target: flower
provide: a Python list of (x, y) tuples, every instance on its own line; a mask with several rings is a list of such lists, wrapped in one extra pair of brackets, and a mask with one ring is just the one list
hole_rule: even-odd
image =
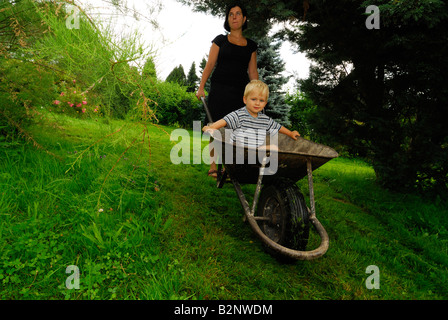
[(73, 80), (73, 83), (76, 83), (76, 80)]
[(80, 103), (75, 106), (80, 107), (83, 105)]
[(86, 108), (83, 108), (82, 111), (84, 114), (86, 112)]
[(88, 102), (84, 100), (83, 102), (82, 100), (82, 104), (86, 105), (87, 103)]
[(60, 96), (64, 96), (66, 94), (63, 92), (61, 92)]
[(60, 103), (60, 101), (59, 100), (55, 100), (54, 103), (54, 104), (59, 105)]
[(97, 211), (99, 212), (103, 212), (103, 209), (101, 208)]

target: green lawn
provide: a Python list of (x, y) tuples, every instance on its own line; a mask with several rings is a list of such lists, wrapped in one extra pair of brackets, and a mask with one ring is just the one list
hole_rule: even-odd
[[(243, 211), (231, 183), (218, 190), (213, 180), (206, 175), (207, 164), (171, 164), (170, 151), (177, 142), (169, 139), (173, 128), (99, 119), (95, 121), (50, 116), (32, 127), (34, 138), (45, 150), (28, 145), (0, 150), (0, 298), (7, 299), (314, 299), (448, 299), (448, 211), (446, 202), (386, 191), (375, 185), (375, 175), (371, 167), (360, 161), (341, 158), (332, 160), (314, 172), (316, 207), (317, 215), (329, 234), (331, 247), (324, 256), (316, 260), (283, 264), (268, 255), (248, 225), (242, 221)], [(77, 266), (80, 272), (79, 289), (66, 289), (67, 266)], [(366, 281), (370, 275), (365, 269), (372, 265), (379, 267), (380, 289), (367, 289)], [(297, 183), (307, 199), (307, 179)], [(248, 197), (253, 194), (254, 186), (248, 185), (242, 187)], [(311, 247), (318, 241), (314, 232), (311, 236)]]

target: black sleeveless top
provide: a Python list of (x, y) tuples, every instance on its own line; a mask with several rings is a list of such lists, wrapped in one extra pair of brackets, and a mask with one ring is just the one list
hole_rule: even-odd
[(247, 38), (247, 46), (241, 46), (230, 43), (226, 35), (218, 35), (212, 42), (216, 44), (220, 48), (217, 61), (216, 66), (211, 79), (212, 83), (215, 82), (240, 88), (245, 86), (249, 81), (248, 70), (248, 66), (252, 53), (257, 50), (257, 43), (252, 40)]

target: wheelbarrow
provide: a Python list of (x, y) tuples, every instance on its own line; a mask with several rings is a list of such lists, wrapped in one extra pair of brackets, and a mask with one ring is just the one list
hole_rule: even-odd
[[(274, 143), (268, 138), (263, 145), (256, 149), (236, 145), (228, 141), (226, 132), (224, 128), (214, 133), (212, 138), (215, 152), (220, 160), (218, 166), (217, 187), (222, 188), (226, 181), (231, 181), (245, 213), (244, 219), (263, 243), (267, 252), (281, 260), (312, 260), (325, 254), (329, 246), (329, 238), (325, 229), (316, 216), (312, 171), (334, 158), (338, 157), (338, 153), (330, 147), (310, 141), (298, 136), (296, 141), (282, 134), (277, 135), (278, 143)], [(315, 249), (306, 251), (309, 238), (310, 225), (313, 225), (320, 237), (320, 245)], [(308, 177), (309, 199), (310, 207), (308, 208), (303, 195), (295, 183), (305, 177)], [(241, 188), (241, 184), (256, 184), (255, 192), (251, 206), (247, 200)], [(201, 98), (209, 121), (213, 123), (204, 98)], [(272, 167), (274, 158), (277, 162), (277, 166)]]

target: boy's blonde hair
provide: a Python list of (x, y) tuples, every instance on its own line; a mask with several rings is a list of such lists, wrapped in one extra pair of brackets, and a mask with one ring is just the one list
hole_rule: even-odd
[(269, 88), (265, 83), (260, 80), (252, 80), (246, 85), (244, 93), (244, 97), (248, 98), (247, 97), (252, 91), (256, 90), (263, 95), (265, 95), (267, 100), (269, 97)]

